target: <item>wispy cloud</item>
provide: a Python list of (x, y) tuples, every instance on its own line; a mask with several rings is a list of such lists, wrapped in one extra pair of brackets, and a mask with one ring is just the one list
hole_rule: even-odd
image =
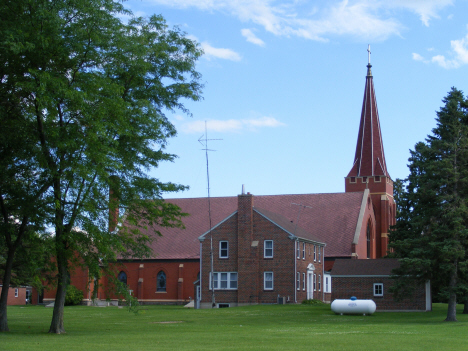
[[(362, 40), (384, 40), (391, 36), (400, 34), (404, 27), (394, 16), (397, 11), (409, 11), (415, 13), (427, 27), (431, 20), (439, 17), (438, 13), (444, 8), (453, 4), (454, 0), (332, 0), (311, 4), (309, 2), (292, 0), (149, 0), (155, 3), (178, 8), (196, 8), (200, 10), (227, 13), (243, 22), (257, 25), (269, 32), (279, 36), (296, 36), (319, 41), (327, 41), (331, 35), (349, 35)], [(242, 33), (248, 40), (259, 46), (262, 41), (254, 35), (249, 38), (246, 34)]]
[[(209, 44), (209, 43), (205, 41), (200, 43), (201, 46), (204, 52), (204, 57), (209, 60), (216, 58), (229, 60), (234, 61), (239, 61), (242, 59), (241, 55), (234, 51), (230, 49), (226, 48), (216, 48)], [(195, 36), (191, 35), (187, 35), (187, 38), (199, 42), (201, 41)]]
[(451, 69), (460, 67), (460, 66), (468, 64), (468, 33), (464, 38), (457, 40), (453, 40), (450, 42), (451, 46), (451, 50), (449, 54), (451, 58), (447, 58), (443, 55), (437, 55), (432, 57), (431, 61), (437, 64), (446, 69)]
[(255, 35), (251, 29), (242, 29), (241, 32), (242, 36), (244, 36), (248, 42), (250, 42), (256, 45), (258, 45), (264, 47), (265, 45), (264, 41), (259, 38)]
[[(238, 120), (234, 119), (226, 120), (207, 120), (207, 129), (211, 131), (222, 132), (239, 132), (247, 130), (250, 131), (254, 131), (266, 127), (276, 127), (285, 126), (285, 124), (272, 117), (263, 117), (259, 118), (246, 119)], [(198, 121), (183, 123), (180, 128), (181, 131), (187, 133), (199, 133), (205, 131), (205, 121), (198, 120)]]

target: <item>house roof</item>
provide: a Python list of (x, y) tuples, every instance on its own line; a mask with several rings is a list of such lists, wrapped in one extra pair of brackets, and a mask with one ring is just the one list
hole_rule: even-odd
[[(326, 244), (325, 256), (332, 257), (351, 257), (351, 250), (364, 192), (355, 192), (353, 193), (303, 194), (254, 196), (253, 200), (254, 208), (259, 212), (264, 213), (268, 212), (268, 217), (282, 223), (288, 223), (289, 228), (295, 227), (299, 212), (299, 207), (292, 204), (302, 204), (312, 208), (302, 208), (299, 218), (298, 227), (303, 236)], [(197, 238), (209, 230), (208, 207), (208, 198), (187, 198), (185, 199), (169, 199), (165, 200), (178, 206), (190, 216), (182, 218), (186, 229), (176, 228), (159, 228), (163, 237), (156, 237), (152, 244), (153, 253), (152, 259), (199, 259), (200, 244)], [(237, 196), (231, 197), (211, 197), (212, 228), (237, 210)], [(154, 234), (154, 229), (148, 228), (145, 233), (149, 235)], [(281, 213), (282, 220), (278, 219)]]
[(386, 176), (390, 177), (387, 171), (383, 145), (378, 111), (370, 63), (369, 62), (365, 88), (359, 130), (354, 162), (351, 170), (347, 177), (370, 176)]
[(399, 267), (399, 262), (397, 259), (384, 258), (380, 259), (336, 259), (331, 272), (332, 277), (359, 276), (388, 276), (392, 275), (392, 270)]

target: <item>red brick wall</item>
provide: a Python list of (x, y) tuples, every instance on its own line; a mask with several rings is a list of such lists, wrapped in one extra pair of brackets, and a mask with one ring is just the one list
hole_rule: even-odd
[[(393, 282), (390, 277), (332, 277), (332, 301), (336, 299), (349, 299), (352, 295), (360, 299), (371, 299), (376, 303), (377, 311), (382, 310), (426, 310), (425, 297), (425, 289), (423, 285), (415, 292), (413, 296), (398, 302), (393, 300), (393, 295), (389, 292)], [(384, 292), (383, 296), (373, 296), (373, 283), (383, 283)]]
[[(25, 305), (26, 303), (26, 288), (24, 287), (9, 287), (8, 292), (7, 305)], [(16, 298), (15, 295), (15, 289), (18, 289), (18, 295)], [(0, 295), (2, 291), (3, 286), (0, 286)]]
[[(323, 278), (323, 250), (319, 262), (317, 253), (315, 263), (313, 259), (313, 244), (306, 243), (306, 257), (302, 260), (302, 250), (300, 259), (296, 258), (295, 241), (289, 239), (289, 234), (258, 213), (252, 210), (253, 197), (249, 195), (239, 195), (239, 211), (220, 225), (212, 230), (214, 262), (214, 272), (238, 272), (238, 290), (215, 290), (215, 299), (217, 303), (232, 303), (237, 304), (260, 303), (276, 303), (278, 296), (289, 298), (290, 303), (294, 301), (297, 292), (297, 302), (300, 302), (306, 298), (306, 291), (302, 291), (302, 273), (307, 273), (307, 265), (312, 262), (315, 267), (315, 273)], [(210, 237), (208, 233), (202, 243), (202, 302), (207, 304), (211, 303), (211, 291), (209, 287), (210, 259)], [(229, 255), (227, 259), (219, 257), (219, 241), (229, 241)], [(273, 258), (264, 258), (264, 240), (273, 240)], [(273, 272), (273, 290), (264, 290), (264, 272)], [(296, 259), (298, 269), (301, 274), (301, 287), (299, 291), (295, 291), (295, 276), (294, 267)], [(314, 297), (322, 299), (323, 283), (319, 293), (317, 284), (317, 291)]]

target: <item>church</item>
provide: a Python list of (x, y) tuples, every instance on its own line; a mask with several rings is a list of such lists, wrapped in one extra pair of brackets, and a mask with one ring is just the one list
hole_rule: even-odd
[[(336, 259), (372, 259), (384, 257), (387, 253), (389, 227), (395, 223), (396, 208), (393, 198), (393, 182), (387, 170), (370, 62), (367, 71), (355, 156), (350, 171), (345, 177), (345, 191), (340, 193), (273, 195), (254, 195), (244, 191), (238, 196), (205, 198), (166, 199), (190, 215), (183, 219), (185, 228), (159, 228), (163, 237), (157, 237), (151, 227), (144, 233), (156, 237), (152, 244), (153, 254), (151, 258), (120, 261), (118, 277), (142, 304), (183, 304), (193, 300), (196, 307), (227, 307), (263, 303), (298, 303), (312, 298), (330, 302), (332, 289), (330, 272)], [(71, 283), (85, 292), (84, 301), (90, 302), (93, 283), (84, 271), (71, 277)], [(106, 280), (100, 282), (98, 299), (118, 299), (118, 296), (106, 296)], [(54, 291), (45, 292), (44, 300), (54, 299)], [(208, 215), (209, 205), (211, 209), (211, 222)]]

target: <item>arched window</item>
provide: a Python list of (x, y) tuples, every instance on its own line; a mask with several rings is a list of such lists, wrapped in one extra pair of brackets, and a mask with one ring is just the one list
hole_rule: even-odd
[(157, 276), (157, 291), (161, 291), (165, 292), (166, 290), (166, 274), (162, 271), (160, 271)]
[(118, 280), (125, 285), (127, 285), (127, 274), (123, 271), (121, 271), (118, 276)]
[(370, 222), (368, 222), (367, 229), (366, 239), (367, 241), (367, 258), (371, 258), (371, 227)]

